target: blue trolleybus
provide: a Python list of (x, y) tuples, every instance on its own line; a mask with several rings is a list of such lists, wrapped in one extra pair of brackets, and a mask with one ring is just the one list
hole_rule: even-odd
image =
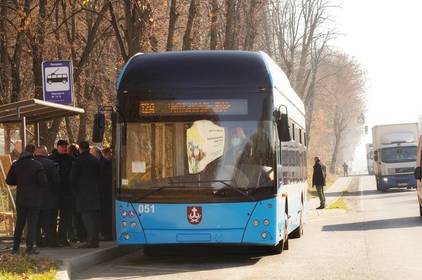
[(306, 145), (304, 104), (292, 89), (286, 76), (270, 57), (262, 52), (220, 51), (194, 51), (147, 54), (138, 54), (132, 57), (121, 71), (117, 86), (117, 108), (120, 113), (114, 120), (115, 165), (114, 163), (116, 191), (115, 197), (116, 231), (117, 243), (121, 245), (139, 244), (148, 246), (168, 244), (225, 244), (251, 246), (262, 246), (272, 252), (279, 253), (288, 248), (288, 238), (299, 238), (303, 233), (303, 223), (306, 198)]

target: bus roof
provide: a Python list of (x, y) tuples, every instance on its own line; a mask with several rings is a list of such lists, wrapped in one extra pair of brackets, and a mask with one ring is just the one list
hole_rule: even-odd
[(262, 53), (258, 52), (236, 51), (184, 51), (182, 52), (165, 52), (159, 53), (137, 54), (130, 59), (123, 69), (117, 83), (118, 91), (125, 90), (129, 91), (143, 89), (164, 89), (187, 88), (214, 88), (214, 87), (259, 89), (272, 87), (271, 78)]

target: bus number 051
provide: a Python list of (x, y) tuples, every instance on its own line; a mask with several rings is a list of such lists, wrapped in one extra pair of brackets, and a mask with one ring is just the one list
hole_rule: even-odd
[(140, 214), (144, 213), (147, 214), (151, 213), (155, 213), (155, 206), (152, 204), (140, 204), (138, 209)]

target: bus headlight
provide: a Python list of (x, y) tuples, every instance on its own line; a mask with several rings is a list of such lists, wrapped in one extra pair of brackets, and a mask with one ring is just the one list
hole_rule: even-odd
[(121, 227), (125, 227), (124, 228), (128, 226), (127, 222), (125, 221), (123, 221), (121, 225), (123, 226)]
[(131, 228), (136, 228), (137, 226), (136, 222), (132, 222), (131, 224)]
[(388, 182), (388, 178), (384, 177), (386, 178), (383, 178), (384, 183), (385, 182)]
[(129, 213), (128, 213), (131, 218), (135, 217), (135, 212), (132, 210), (130, 210)]
[(128, 213), (126, 210), (123, 210), (121, 213), (121, 214), (123, 218), (127, 217)]
[(264, 227), (265, 226), (268, 226), (270, 223), (271, 222), (267, 219), (266, 218), (263, 222)]
[(259, 225), (259, 221), (257, 220), (253, 220), (252, 225), (253, 223), (253, 226), (257, 227)]
[(268, 234), (267, 232), (262, 232), (261, 235), (262, 238), (265, 239), (267, 238)]
[(123, 234), (123, 237), (125, 240), (129, 240), (130, 237), (129, 232), (128, 234), (127, 232)]

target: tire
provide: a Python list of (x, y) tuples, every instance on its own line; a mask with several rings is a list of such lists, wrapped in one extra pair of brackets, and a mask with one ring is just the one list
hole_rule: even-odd
[(380, 180), (379, 181), (378, 177), (376, 177), (376, 185), (377, 191), (381, 191)]
[(287, 228), (288, 222), (287, 214), (285, 214), (285, 222), (284, 237), (278, 244), (272, 247), (270, 247), (268, 251), (272, 254), (281, 254), (284, 250), (288, 250), (289, 249), (288, 230), (288, 226)]
[(303, 219), (303, 207), (302, 205), (302, 210), (300, 214), (300, 222), (299, 227), (294, 230), (289, 236), (289, 238), (298, 239), (296, 238), (301, 238), (304, 232)]

